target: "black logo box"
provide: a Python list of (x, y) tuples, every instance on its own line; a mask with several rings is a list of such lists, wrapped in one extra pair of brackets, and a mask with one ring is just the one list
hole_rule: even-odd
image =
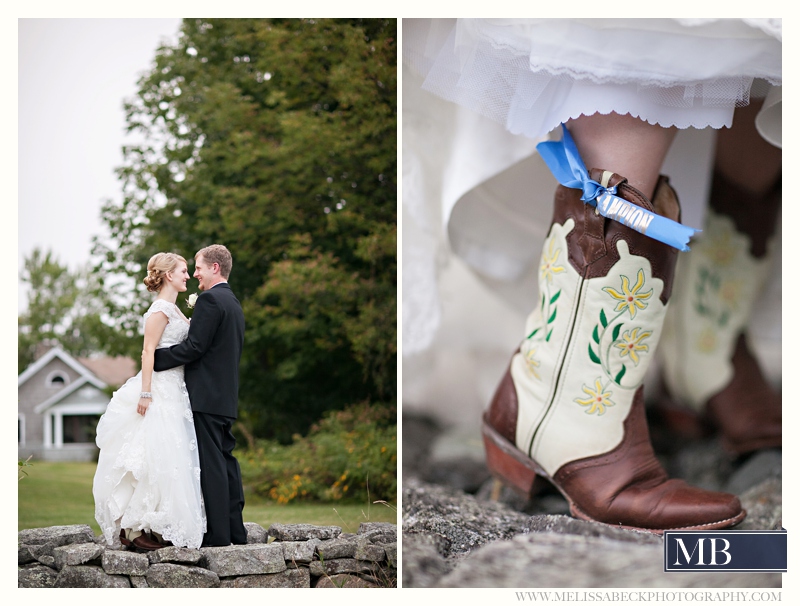
[(787, 572), (787, 530), (774, 530), (664, 531), (664, 572)]

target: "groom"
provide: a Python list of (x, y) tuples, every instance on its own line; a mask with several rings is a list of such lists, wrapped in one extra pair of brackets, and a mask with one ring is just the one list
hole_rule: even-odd
[(227, 282), (232, 266), (232, 256), (225, 246), (215, 244), (202, 249), (195, 256), (195, 276), (202, 292), (196, 301), (187, 339), (172, 347), (155, 350), (154, 371), (161, 371), (185, 364), (185, 380), (192, 407), (197, 438), (202, 490), (207, 520), (207, 531), (204, 536), (202, 546), (223, 546), (248, 543), (242, 516), (244, 498), (239, 465), (232, 453), (236, 441), (230, 429), (237, 416), (238, 394), (238, 368), (242, 350), (245, 324), (241, 306)]

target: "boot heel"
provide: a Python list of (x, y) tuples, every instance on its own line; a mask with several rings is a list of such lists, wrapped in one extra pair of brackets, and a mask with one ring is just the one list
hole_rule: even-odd
[(518, 449), (484, 421), (482, 427), (482, 432), (486, 455), (487, 466), (494, 477), (501, 482), (511, 488), (524, 497), (529, 498), (533, 495), (536, 484), (537, 471), (533, 462), (522, 454)]

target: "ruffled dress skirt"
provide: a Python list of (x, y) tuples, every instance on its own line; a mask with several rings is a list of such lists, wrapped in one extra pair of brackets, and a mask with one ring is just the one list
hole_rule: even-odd
[(751, 96), (764, 96), (770, 88), (782, 85), (782, 27), (780, 19), (497, 19), (419, 20), (403, 20), (404, 60), (424, 78), (423, 89), (503, 124), (508, 131), (537, 140), (571, 118), (598, 113), (630, 114), (653, 124), (690, 128), (730, 126), (734, 108), (748, 104)]
[(130, 379), (115, 392), (97, 427), (96, 442), (100, 452), (93, 488), (96, 509), (95, 516), (108, 545), (118, 542), (120, 529), (155, 531), (176, 546), (199, 548), (206, 528), (200, 481), (200, 470), (193, 418), (183, 376), (183, 366), (162, 372), (154, 372), (151, 383), (152, 402), (145, 415), (137, 414), (137, 407), (141, 390), (141, 373)]

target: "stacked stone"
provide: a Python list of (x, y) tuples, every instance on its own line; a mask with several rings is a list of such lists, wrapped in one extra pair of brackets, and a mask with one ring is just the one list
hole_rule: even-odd
[(146, 554), (118, 545), (107, 546), (102, 536), (95, 537), (89, 525), (58, 526), (20, 531), (18, 537), (18, 587), (160, 587), (183, 588), (219, 587), (281, 587), (285, 588), (334, 587), (395, 587), (397, 583), (397, 528), (391, 523), (362, 523), (357, 533), (343, 533), (341, 527), (300, 524), (288, 525), (274, 524), (266, 530), (257, 524), (247, 522), (248, 544), (194, 549), (168, 546)]

